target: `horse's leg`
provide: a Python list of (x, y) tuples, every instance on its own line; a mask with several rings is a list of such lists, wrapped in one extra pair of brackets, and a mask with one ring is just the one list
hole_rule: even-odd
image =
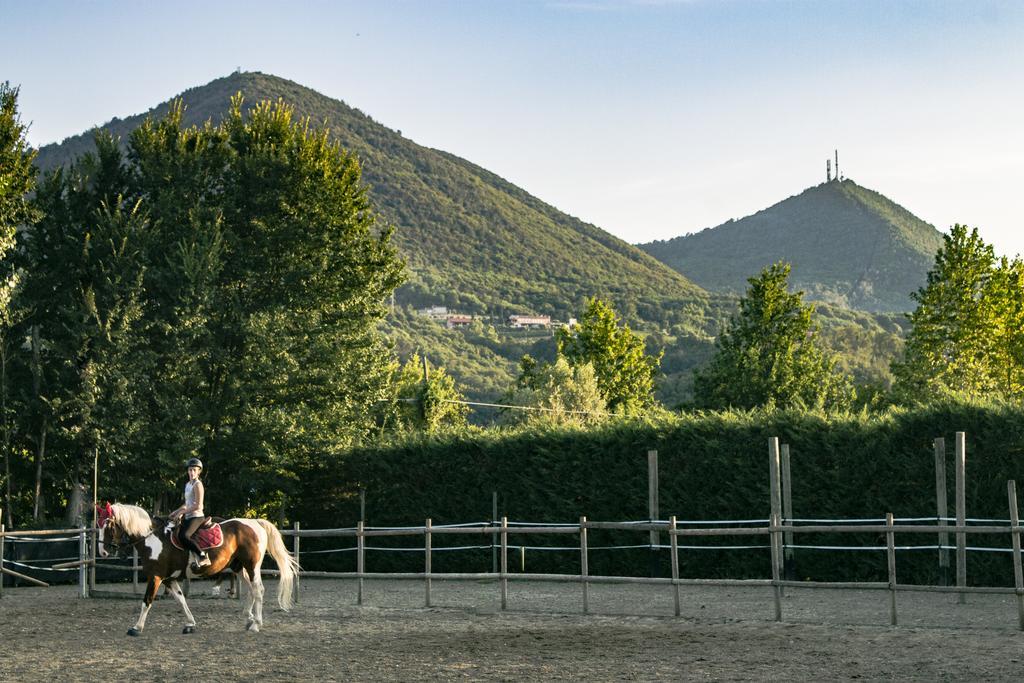
[(223, 581), (223, 575), (218, 574), (215, 584), (211, 590), (212, 595), (215, 597), (219, 597), (221, 592), (221, 585)]
[(263, 605), (265, 589), (261, 575), (261, 561), (253, 568), (253, 586), (255, 590), (255, 621), (258, 626), (262, 627), (263, 623)]
[(147, 616), (157, 595), (161, 580), (160, 576), (151, 576), (148, 581), (147, 589), (144, 597), (143, 606), (137, 623), (126, 632), (130, 636), (139, 636), (144, 629)]
[(183, 630), (183, 634), (189, 634), (194, 632), (196, 623), (194, 618), (187, 605), (186, 599), (181, 590), (179, 583), (175, 580), (169, 580), (167, 584), (169, 591), (178, 603), (186, 616), (187, 622)]
[(254, 606), (256, 602), (256, 588), (251, 578), (251, 570), (244, 569), (239, 573), (247, 587), (247, 604), (245, 608), (245, 613), (247, 617), (247, 622), (246, 629), (252, 631), (259, 631), (259, 626), (254, 615)]

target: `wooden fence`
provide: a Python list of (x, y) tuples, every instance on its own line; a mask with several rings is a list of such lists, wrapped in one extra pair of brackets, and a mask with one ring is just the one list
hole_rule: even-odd
[[(360, 522), (356, 527), (336, 529), (302, 529), (298, 523), (281, 533), (293, 537), (293, 553), (301, 565), (301, 538), (353, 538), (355, 542), (356, 572), (301, 571), (295, 583), (297, 599), (301, 578), (316, 577), (354, 578), (357, 582), (357, 604), (364, 604), (363, 580), (380, 578), (423, 580), (425, 605), (431, 607), (431, 585), (433, 580), (490, 579), (499, 583), (502, 610), (508, 607), (508, 581), (557, 581), (581, 583), (582, 612), (589, 613), (589, 585), (599, 583), (639, 583), (670, 586), (672, 590), (676, 615), (680, 614), (680, 586), (771, 586), (776, 620), (782, 621), (782, 598), (784, 588), (868, 589), (889, 591), (891, 625), (898, 625), (897, 597), (900, 592), (918, 591), (956, 594), (961, 604), (969, 593), (996, 593), (1017, 595), (1018, 627), (1024, 631), (1024, 574), (1021, 555), (1020, 525), (1015, 481), (1007, 481), (1009, 525), (967, 525), (964, 506), (965, 440), (962, 431), (956, 437), (956, 522), (950, 525), (944, 511), (945, 499), (944, 450), (936, 439), (936, 479), (939, 495), (936, 523), (897, 523), (891, 513), (886, 514), (885, 524), (848, 524), (841, 523), (793, 524), (789, 494), (788, 448), (775, 438), (769, 439), (770, 513), (767, 526), (727, 526), (683, 529), (674, 516), (666, 521), (618, 522), (594, 522), (582, 517), (574, 524), (511, 525), (506, 518), (486, 526), (434, 526), (429, 518), (423, 526), (396, 528), (371, 528)], [(797, 535), (822, 534), (885, 534), (888, 580), (884, 582), (795, 581), (784, 578), (785, 558)], [(684, 537), (739, 537), (767, 536), (771, 562), (764, 579), (700, 579), (679, 577), (679, 538)], [(653, 549), (659, 532), (668, 534), (672, 577), (635, 577), (591, 575), (589, 569), (588, 530), (621, 530), (649, 533)], [(956, 586), (903, 584), (897, 580), (896, 535), (938, 535), (941, 566), (950, 534), (955, 535), (957, 568)], [(555, 535), (576, 536), (579, 555), (579, 574), (531, 574), (509, 572), (510, 536)], [(1013, 587), (967, 586), (966, 564), (967, 538), (970, 534), (1009, 535), (1009, 549), (1013, 556)], [(500, 566), (489, 572), (435, 573), (432, 569), (434, 536), (487, 536), (497, 551)], [(365, 569), (368, 537), (422, 537), (423, 572), (372, 572)], [(98, 595), (85, 567), (96, 566), (87, 541), (88, 529), (45, 531), (4, 532), (0, 525), (0, 552), (5, 537), (79, 534), (80, 560), (65, 565), (78, 567), (83, 596)], [(653, 468), (652, 485), (656, 487), (656, 454), (648, 457)], [(652, 519), (657, 510), (656, 488), (651, 498)], [(134, 559), (133, 566), (121, 568), (136, 573), (139, 563)], [(4, 567), (3, 572), (28, 578)], [(271, 576), (277, 571), (264, 569)]]

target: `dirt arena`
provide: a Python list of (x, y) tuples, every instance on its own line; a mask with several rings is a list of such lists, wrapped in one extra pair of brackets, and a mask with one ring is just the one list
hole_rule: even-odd
[(240, 602), (209, 597), (209, 582), (193, 583), (190, 604), (198, 623), (196, 634), (182, 636), (183, 615), (168, 597), (155, 604), (141, 638), (125, 636), (138, 615), (140, 602), (116, 599), (79, 599), (75, 586), (6, 589), (0, 603), (0, 681), (125, 680), (170, 681), (338, 680), (343, 681), (486, 680), (783, 680), (790, 681), (859, 680), (1020, 680), (1024, 672), (1024, 634), (1017, 630), (1016, 602), (1012, 596), (971, 595), (963, 606), (952, 595), (899, 594), (900, 627), (889, 627), (888, 596), (884, 592), (788, 590), (783, 602), (784, 622), (774, 623), (770, 588), (682, 588), (682, 617), (674, 617), (670, 586), (597, 585), (590, 588), (591, 615), (582, 615), (579, 584), (511, 582), (508, 610), (502, 612), (497, 582), (433, 582), (433, 608), (423, 608), (423, 583), (410, 581), (365, 581), (364, 606), (356, 606), (356, 581), (304, 579), (299, 604), (288, 614), (275, 607), (276, 583), (269, 582), (264, 631), (246, 634)]

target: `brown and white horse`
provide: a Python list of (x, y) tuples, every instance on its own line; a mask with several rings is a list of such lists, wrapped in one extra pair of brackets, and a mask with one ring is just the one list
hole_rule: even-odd
[(182, 608), (187, 621), (182, 633), (192, 633), (195, 629), (195, 620), (188, 607), (178, 581), (184, 577), (215, 577), (227, 568), (243, 579), (248, 588), (248, 600), (245, 608), (248, 630), (258, 632), (263, 623), (262, 613), (264, 590), (260, 571), (265, 553), (269, 551), (279, 568), (278, 603), (284, 611), (292, 607), (292, 592), (294, 577), (299, 568), (295, 560), (288, 552), (278, 529), (269, 521), (262, 519), (230, 519), (221, 523), (223, 544), (208, 551), (211, 563), (198, 571), (189, 566), (189, 553), (171, 544), (173, 525), (159, 518), (151, 518), (147, 512), (138, 506), (107, 503), (98, 507), (99, 542), (97, 551), (102, 558), (113, 552), (125, 556), (133, 548), (138, 551), (141, 567), (148, 579), (142, 610), (137, 622), (127, 633), (131, 636), (139, 636), (144, 629), (147, 616), (162, 582), (166, 582), (168, 590)]

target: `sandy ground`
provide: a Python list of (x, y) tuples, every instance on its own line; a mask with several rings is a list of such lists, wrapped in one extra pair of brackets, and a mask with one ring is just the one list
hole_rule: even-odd
[(775, 623), (770, 588), (682, 588), (682, 616), (675, 618), (670, 586), (591, 586), (589, 615), (581, 614), (580, 585), (555, 583), (517, 582), (510, 584), (508, 609), (502, 612), (497, 582), (433, 582), (433, 607), (425, 608), (422, 582), (366, 580), (363, 606), (356, 606), (356, 581), (303, 579), (300, 603), (287, 614), (275, 606), (276, 584), (269, 581), (264, 631), (245, 633), (242, 603), (208, 597), (210, 583), (193, 583), (190, 604), (198, 623), (196, 634), (181, 635), (184, 618), (173, 601), (164, 597), (154, 606), (142, 637), (128, 638), (125, 631), (136, 621), (140, 603), (124, 599), (78, 599), (75, 586), (5, 589), (0, 608), (0, 681), (126, 680), (177, 681), (203, 676), (208, 681), (326, 680), (367, 681), (466, 680), (724, 680), (884, 680), (957, 681), (1020, 680), (1024, 674), (1024, 633), (1018, 631), (1014, 596), (970, 595), (965, 606), (949, 595), (899, 594), (900, 627), (889, 627), (888, 596), (882, 592), (788, 590), (783, 605), (785, 622)]

